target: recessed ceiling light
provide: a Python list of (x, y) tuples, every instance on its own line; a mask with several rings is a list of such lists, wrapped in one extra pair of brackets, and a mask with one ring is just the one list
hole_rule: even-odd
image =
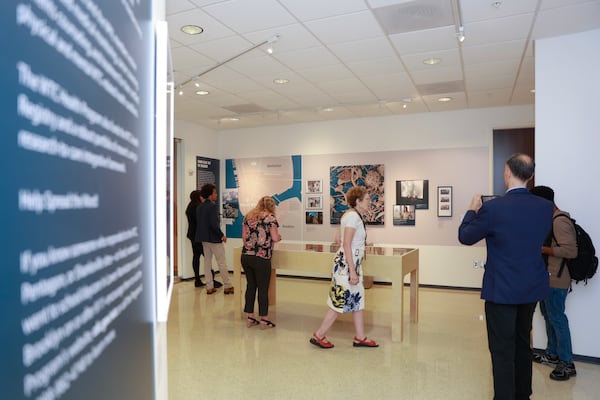
[(200, 34), (203, 32), (203, 28), (199, 26), (195, 25), (185, 25), (180, 28), (182, 32), (183, 32), (190, 35), (195, 35)]
[(332, 112), (334, 109), (330, 107), (326, 107), (328, 108), (323, 108), (322, 111), (327, 112)]
[(535, 93), (535, 89), (531, 89), (530, 91), (531, 93)]
[(284, 78), (277, 78), (279, 79), (275, 79), (272, 81), (276, 84), (285, 84), (289, 83), (289, 80)]
[(452, 101), (452, 97), (441, 97), (437, 99), (439, 100), (437, 101), (442, 102), (448, 102)]
[(407, 108), (407, 104), (403, 104), (403, 108), (406, 109)]
[(423, 60), (423, 63), (429, 65), (435, 65), (441, 63), (442, 60), (440, 58), (436, 58), (433, 57)]
[(202, 95), (200, 96), (208, 95), (210, 92), (206, 90), (199, 90), (194, 93), (197, 95)]
[(239, 118), (237, 117), (226, 117), (221, 119), (223, 121), (239, 121)]

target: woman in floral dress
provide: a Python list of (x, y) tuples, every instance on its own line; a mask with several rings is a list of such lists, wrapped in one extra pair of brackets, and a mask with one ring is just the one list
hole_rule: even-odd
[(329, 308), (320, 326), (313, 334), (309, 342), (321, 348), (331, 348), (335, 346), (325, 337), (326, 333), (341, 313), (352, 312), (355, 330), (353, 342), (353, 347), (379, 347), (376, 342), (367, 338), (364, 332), (364, 292), (362, 262), (364, 257), (366, 236), (365, 226), (361, 214), (367, 212), (370, 206), (370, 198), (365, 187), (357, 186), (351, 188), (346, 195), (347, 204), (351, 208), (342, 216), (340, 225), (341, 246), (334, 258), (331, 287), (327, 301)]
[[(269, 196), (264, 196), (258, 202), (257, 206), (246, 215), (242, 224), (242, 235), (243, 245), (241, 259), (241, 263), (246, 276), (247, 284), (244, 310), (247, 314), (247, 326), (251, 327), (260, 324), (262, 328), (274, 328), (275, 324), (268, 317), (268, 291), (271, 274), (271, 260), (273, 245), (281, 239), (278, 229), (278, 223), (275, 216), (275, 201)], [(259, 319), (254, 316), (254, 308), (257, 290), (258, 291)]]

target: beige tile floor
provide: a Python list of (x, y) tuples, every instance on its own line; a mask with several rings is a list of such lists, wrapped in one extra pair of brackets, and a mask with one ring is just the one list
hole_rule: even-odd
[[(326, 312), (325, 298), (328, 288), (328, 282), (278, 277), (278, 304), (269, 311), (277, 327), (273, 329), (247, 328), (244, 320), (233, 320), (233, 296), (224, 296), (222, 289), (208, 297), (204, 288), (195, 288), (192, 282), (175, 283), (167, 329), (168, 341), (169, 400), (206, 399), (216, 400), (259, 399), (309, 400), (316, 399), (445, 399), (493, 399), (491, 370), (483, 312), (483, 303), (476, 292), (435, 289), (421, 289), (419, 323), (406, 322), (404, 343), (392, 343), (389, 324), (391, 291), (389, 286), (377, 285), (366, 291), (366, 323), (368, 336), (379, 341), (381, 348), (352, 348), (353, 327), (350, 315), (341, 316), (327, 336), (336, 346), (329, 350), (320, 350), (307, 342)], [(534, 399), (579, 400), (600, 398), (600, 365), (576, 362), (578, 376), (565, 382), (556, 382), (549, 379), (550, 367), (534, 364)]]

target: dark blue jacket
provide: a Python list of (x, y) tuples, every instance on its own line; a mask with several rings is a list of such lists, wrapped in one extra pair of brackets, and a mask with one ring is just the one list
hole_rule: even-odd
[(464, 244), (471, 245), (485, 238), (487, 246), (487, 257), (482, 287), (481, 298), (495, 303), (506, 304), (521, 304), (532, 303), (546, 298), (549, 291), (549, 277), (541, 252), (542, 245), (552, 227), (553, 204), (549, 201), (533, 195), (526, 188), (517, 188), (507, 192), (504, 196), (485, 202), (477, 213), (471, 210), (466, 213), (459, 229), (459, 241)]
[(221, 243), (224, 235), (220, 228), (219, 213), (217, 204), (208, 200), (196, 207), (196, 231), (195, 242), (200, 242)]

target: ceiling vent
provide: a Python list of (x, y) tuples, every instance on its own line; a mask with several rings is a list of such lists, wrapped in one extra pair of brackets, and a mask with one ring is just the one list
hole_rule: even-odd
[(415, 1), (406, 2), (373, 9), (375, 15), (382, 27), (389, 35), (423, 30), (453, 25), (454, 23), (451, 0), (413, 0)]
[(441, 94), (453, 93), (460, 92), (464, 92), (464, 82), (462, 80), (454, 81), (431, 83), (432, 84), (415, 85), (420, 95), (423, 96)]
[(240, 114), (245, 114), (258, 113), (263, 112), (268, 110), (259, 106), (258, 105), (249, 103), (250, 104), (243, 104), (233, 105), (225, 107), (222, 107), (222, 108), (235, 113)]

